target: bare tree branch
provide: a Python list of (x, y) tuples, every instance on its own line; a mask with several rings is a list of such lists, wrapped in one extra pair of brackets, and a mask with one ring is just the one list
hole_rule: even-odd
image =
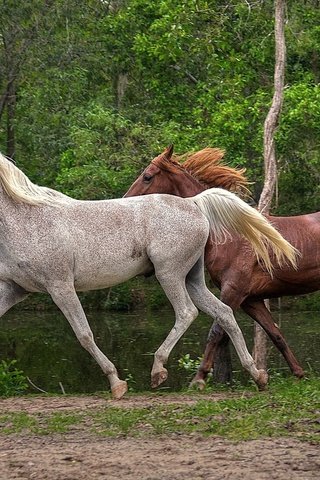
[(277, 178), (277, 169), (274, 136), (278, 125), (283, 101), (283, 96), (285, 72), (286, 50), (284, 28), (285, 0), (275, 0), (275, 61), (274, 84), (274, 93), (272, 103), (264, 124), (264, 158), (265, 180), (264, 187), (259, 200), (259, 210), (265, 213), (269, 212)]
[[(286, 55), (285, 34), (284, 32), (285, 0), (275, 0), (275, 60), (274, 83), (274, 93), (272, 103), (264, 124), (264, 162), (265, 180), (263, 190), (261, 194), (258, 206), (259, 210), (264, 213), (269, 213), (270, 208), (276, 185), (277, 179), (277, 169), (275, 145), (274, 137), (279, 121), (283, 100)], [(266, 369), (267, 365), (267, 338), (265, 332), (259, 325), (255, 324), (254, 332), (254, 343), (253, 356), (258, 368)], [(267, 308), (269, 308), (269, 301), (266, 301)]]

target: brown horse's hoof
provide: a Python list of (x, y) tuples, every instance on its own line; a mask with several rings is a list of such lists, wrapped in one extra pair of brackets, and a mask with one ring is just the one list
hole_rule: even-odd
[(164, 368), (162, 370), (151, 375), (151, 387), (154, 388), (158, 387), (161, 384), (167, 379), (168, 375), (168, 371)]
[(193, 379), (188, 387), (196, 389), (200, 391), (203, 391), (205, 389), (206, 385), (205, 381), (202, 379)]
[(264, 391), (266, 388), (268, 381), (268, 375), (266, 371), (264, 370), (259, 370), (259, 375), (256, 381), (259, 391)]
[(293, 372), (294, 376), (295, 376), (300, 379), (304, 377), (305, 375), (304, 370), (303, 372), (302, 368), (298, 368), (300, 369), (297, 369)]
[(125, 381), (119, 380), (119, 383), (115, 384), (117, 385), (111, 389), (112, 394), (112, 398), (115, 400), (119, 400), (120, 399), (124, 396), (128, 389), (127, 382)]

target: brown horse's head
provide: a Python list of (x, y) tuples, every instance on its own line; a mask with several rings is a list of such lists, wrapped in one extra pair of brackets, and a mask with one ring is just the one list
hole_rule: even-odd
[(156, 193), (165, 193), (185, 197), (193, 196), (205, 189), (205, 187), (201, 188), (201, 185), (188, 174), (173, 156), (173, 146), (170, 145), (158, 156), (154, 158), (148, 166), (132, 185), (124, 196), (126, 197)]
[(173, 146), (168, 146), (162, 154), (152, 160), (150, 164), (132, 185), (125, 196), (130, 196), (143, 195), (153, 193), (165, 193), (185, 197), (190, 197), (195, 195), (208, 188), (215, 187), (224, 188), (235, 193), (244, 195), (250, 193), (247, 187), (248, 181), (244, 175), (245, 169), (238, 169), (227, 166), (223, 162), (224, 151), (216, 148), (206, 148), (195, 153), (178, 156), (173, 155)]

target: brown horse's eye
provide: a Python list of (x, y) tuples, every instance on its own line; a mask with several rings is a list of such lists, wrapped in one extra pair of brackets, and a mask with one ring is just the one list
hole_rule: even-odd
[(144, 174), (143, 177), (143, 181), (146, 183), (148, 183), (152, 180), (153, 176), (148, 174)]

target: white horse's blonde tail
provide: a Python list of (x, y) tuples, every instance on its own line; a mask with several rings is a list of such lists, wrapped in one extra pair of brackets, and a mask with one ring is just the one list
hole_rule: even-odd
[(245, 237), (250, 243), (259, 261), (262, 261), (269, 273), (272, 274), (273, 266), (268, 251), (268, 246), (276, 257), (276, 261), (279, 266), (288, 263), (297, 269), (297, 257), (299, 253), (288, 241), (284, 239), (276, 229), (256, 210), (248, 205), (242, 200), (234, 194), (226, 190), (219, 188), (212, 188), (202, 192), (198, 195), (188, 199), (194, 202), (209, 221), (211, 232), (218, 244), (226, 241), (231, 232), (237, 233)]

